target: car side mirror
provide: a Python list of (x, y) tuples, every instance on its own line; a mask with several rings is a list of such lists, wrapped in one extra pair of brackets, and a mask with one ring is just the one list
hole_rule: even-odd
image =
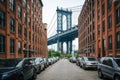
[(30, 62), (28, 62), (24, 64), (24, 67), (27, 67), (31, 65), (33, 63)]
[(24, 67), (28, 67), (29, 65), (30, 64), (25, 64)]

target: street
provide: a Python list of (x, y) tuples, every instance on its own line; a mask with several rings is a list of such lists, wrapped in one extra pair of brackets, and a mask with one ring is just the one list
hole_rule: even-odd
[(38, 75), (36, 80), (101, 80), (103, 79), (99, 79), (97, 73), (97, 71), (93, 70), (84, 70), (79, 67), (75, 64), (71, 63), (66, 59), (62, 59), (60, 60), (56, 63), (49, 67), (44, 71), (39, 74)]

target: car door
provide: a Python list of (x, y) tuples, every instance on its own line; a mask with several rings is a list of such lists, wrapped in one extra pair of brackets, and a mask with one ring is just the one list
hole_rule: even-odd
[(83, 68), (84, 62), (84, 58), (82, 58), (81, 61), (81, 65)]
[(106, 70), (106, 75), (110, 77), (112, 77), (114, 73), (114, 67), (112, 59), (107, 59), (107, 63)]
[(33, 74), (33, 70), (32, 66), (30, 62), (30, 60), (26, 59), (25, 59), (23, 63), (23, 71), (25, 80), (31, 78)]
[(104, 59), (103, 60), (99, 65), (101, 69), (102, 73), (106, 75), (107, 63), (107, 59), (106, 58)]

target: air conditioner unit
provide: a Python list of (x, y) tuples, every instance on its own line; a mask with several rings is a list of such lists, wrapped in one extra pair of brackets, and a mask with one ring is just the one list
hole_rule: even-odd
[(114, 2), (118, 2), (120, 0), (113, 0)]

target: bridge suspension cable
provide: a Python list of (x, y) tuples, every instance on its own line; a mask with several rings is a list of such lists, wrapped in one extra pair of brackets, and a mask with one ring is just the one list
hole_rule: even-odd
[(54, 23), (52, 25), (50, 30), (48, 32), (50, 33), (48, 34), (49, 36), (47, 37), (51, 36), (49, 37), (53, 36), (56, 31), (56, 27), (55, 24), (57, 24), (57, 20), (55, 19)]
[(51, 26), (56, 16), (56, 12), (55, 12), (49, 24), (48, 29), (48, 33), (52, 28), (52, 26)]
[(81, 9), (83, 5), (76, 5), (78, 6), (67, 7), (62, 9), (71, 9), (69, 10), (77, 9)]

